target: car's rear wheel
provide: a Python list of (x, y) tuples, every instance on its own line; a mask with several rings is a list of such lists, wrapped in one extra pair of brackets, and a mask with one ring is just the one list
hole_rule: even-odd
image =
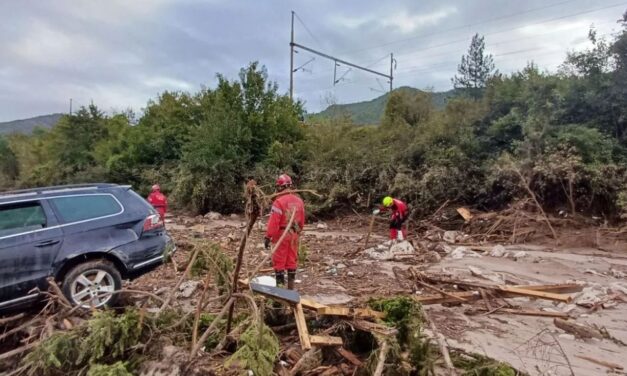
[(70, 269), (63, 279), (63, 292), (66, 297), (72, 304), (80, 306), (84, 308), (99, 308), (112, 305), (116, 301), (117, 295), (112, 293), (121, 288), (122, 284), (121, 275), (115, 266), (107, 260), (96, 260), (77, 265)]

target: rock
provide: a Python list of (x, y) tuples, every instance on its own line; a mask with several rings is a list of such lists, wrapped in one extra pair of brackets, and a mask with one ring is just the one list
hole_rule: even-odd
[(204, 217), (207, 219), (212, 220), (218, 220), (222, 219), (222, 215), (219, 213), (210, 211), (211, 212), (207, 213)]
[(233, 242), (237, 239), (235, 234), (232, 232), (228, 234), (227, 237), (229, 240), (229, 241)]
[(427, 252), (425, 256), (426, 261), (433, 263), (441, 261), (441, 257), (438, 253), (434, 251), (429, 251), (431, 252)]
[(609, 274), (613, 277), (619, 279), (621, 279), (627, 277), (627, 274), (621, 271), (616, 270), (612, 268), (609, 269)]
[(456, 243), (457, 240), (460, 234), (460, 232), (458, 231), (445, 231), (443, 235), (443, 240), (447, 242), (452, 244)]
[(334, 267), (327, 269), (326, 273), (329, 274), (333, 275), (337, 275), (337, 269)]
[(461, 259), (465, 257), (472, 257), (479, 258), (482, 256), (477, 253), (472, 251), (466, 247), (461, 246), (456, 248), (448, 255), (453, 259)]
[(347, 276), (354, 276), (354, 273), (352, 271), (348, 271), (350, 272), (347, 272)]
[(235, 220), (239, 219), (239, 215), (234, 213), (229, 215), (230, 219)]
[(514, 252), (513, 256), (512, 256), (514, 260), (517, 261), (520, 259), (524, 258), (528, 256), (526, 252), (524, 251), (519, 251), (515, 253)]
[(325, 223), (321, 222), (316, 225), (316, 229), (325, 230), (323, 229), (328, 229), (328, 225)]
[(612, 282), (609, 287), (612, 291), (613, 292), (619, 292), (623, 294), (627, 295), (627, 283), (621, 282)]
[(343, 269), (347, 267), (345, 264), (340, 263), (335, 266), (337, 270), (338, 269)]
[(414, 253), (415, 249), (409, 241), (402, 241), (395, 244), (390, 247), (390, 251), (394, 254), (401, 254)]
[(575, 296), (573, 300), (575, 304), (586, 307), (591, 307), (602, 300), (608, 293), (607, 288), (597, 284), (586, 287), (581, 290), (581, 292)]
[(184, 282), (179, 286), (179, 289), (180, 293), (178, 294), (180, 297), (187, 298), (191, 297), (200, 284), (202, 282), (198, 281), (189, 280)]
[(506, 250), (503, 246), (499, 244), (500, 245), (496, 245), (490, 250), (489, 255), (493, 257), (502, 257), (506, 254)]
[[(373, 259), (380, 260), (389, 260), (393, 259), (396, 255), (403, 254), (413, 253), (416, 251), (409, 241), (402, 241), (391, 245), (391, 242), (378, 245), (377, 247), (373, 248), (366, 249), (364, 253)], [(392, 246), (387, 246), (384, 244), (389, 244)]]

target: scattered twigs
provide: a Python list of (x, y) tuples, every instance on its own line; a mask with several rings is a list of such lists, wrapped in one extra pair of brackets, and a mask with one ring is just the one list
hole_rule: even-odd
[(41, 342), (37, 341), (34, 341), (36, 342), (33, 342), (23, 346), (7, 352), (0, 354), (0, 360), (3, 360), (8, 359), (15, 356), (23, 353), (35, 347)]
[(25, 317), (25, 313), (21, 313), (16, 315), (4, 318), (0, 318), (0, 325), (4, 325), (11, 322), (16, 321)]
[(64, 305), (66, 308), (71, 309), (72, 305), (67, 299), (59, 287), (56, 283), (53, 278), (49, 277), (47, 280), (50, 290), (52, 290), (52, 294), (56, 296), (60, 303)]
[(35, 326), (33, 325), (38, 324), (42, 321), (42, 317), (35, 317), (35, 318), (24, 323), (1, 334), (0, 337), (0, 341), (1, 341), (10, 336), (21, 331), (22, 330), (31, 326)]
[[(257, 187), (255, 180), (250, 180), (247, 184), (245, 193), (247, 197), (246, 212), (248, 219), (248, 223), (238, 249), (238, 254), (235, 268), (233, 274), (233, 280), (231, 288), (231, 295), (237, 293), (239, 276), (243, 261), (244, 251), (246, 247), (247, 240), (253, 227), (261, 212), (261, 206), (257, 200), (260, 191)], [(228, 313), (226, 331), (228, 333), (230, 332), (231, 328), (234, 306), (231, 306)]]
[(231, 297), (225, 304), (221, 310), (216, 316), (210, 325), (201, 336), (198, 340), (192, 347), (190, 354), (190, 361), (196, 356), (202, 345), (207, 339), (211, 333), (215, 330), (223, 316), (224, 316), (233, 304), (236, 298)]
[(183, 281), (189, 274), (198, 255), (200, 250), (201, 249), (197, 247), (194, 252), (185, 270), (177, 282), (173, 289), (172, 289), (160, 308), (160, 312), (164, 311), (168, 307), (174, 296), (179, 287)]
[(435, 338), (438, 343), (440, 350), (444, 360), (445, 365), (448, 371), (450, 376), (456, 376), (457, 372), (454, 366), (450, 357), (450, 353), (444, 337), (438, 330), (434, 322), (430, 318), (426, 311), (424, 309), (422, 313), (424, 318), (429, 324), (431, 330)]
[(522, 182), (523, 186), (530, 196), (541, 213), (544, 220), (550, 229), (554, 239), (559, 242), (558, 236), (542, 206), (539, 202), (535, 194), (531, 188), (527, 180), (522, 173), (517, 167), (512, 164), (513, 170), (518, 176)]
[(581, 359), (583, 359), (591, 362), (608, 368), (612, 370), (623, 370), (624, 368), (623, 366), (610, 362), (598, 359), (592, 358), (592, 357), (580, 354), (576, 354), (575, 356)]
[(449, 293), (436, 287), (429, 284), (419, 279), (414, 280), (422, 286), (437, 292), (443, 295), (459, 301), (464, 302), (468, 301), (466, 299)]
[(204, 282), (203, 290), (200, 299), (197, 304), (197, 308), (195, 314), (192, 332), (192, 346), (195, 346), (197, 338), (198, 332), (198, 327), (200, 320), (201, 313), (207, 293), (209, 285), (210, 279), (210, 273), (208, 272)]
[(385, 363), (389, 349), (388, 341), (385, 339), (379, 339), (380, 347), (379, 352), (377, 356), (378, 360), (377, 365), (373, 373), (373, 376), (380, 376), (383, 374)]

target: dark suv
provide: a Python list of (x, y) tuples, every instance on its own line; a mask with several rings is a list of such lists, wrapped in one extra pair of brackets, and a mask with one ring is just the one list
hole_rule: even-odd
[(46, 291), (49, 276), (61, 284), (63, 293), (73, 304), (85, 307), (98, 307), (112, 304), (118, 295), (110, 293), (121, 288), (123, 279), (132, 279), (161, 264), (166, 256), (175, 249), (173, 242), (166, 232), (158, 214), (146, 201), (128, 186), (108, 184), (49, 187), (0, 193), (0, 309), (26, 304), (37, 299), (41, 291)]

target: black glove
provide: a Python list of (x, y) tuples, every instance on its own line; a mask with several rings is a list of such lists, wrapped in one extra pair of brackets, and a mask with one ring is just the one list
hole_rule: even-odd
[(271, 239), (267, 237), (265, 237), (264, 240), (264, 246), (266, 250), (269, 250), (271, 246)]

